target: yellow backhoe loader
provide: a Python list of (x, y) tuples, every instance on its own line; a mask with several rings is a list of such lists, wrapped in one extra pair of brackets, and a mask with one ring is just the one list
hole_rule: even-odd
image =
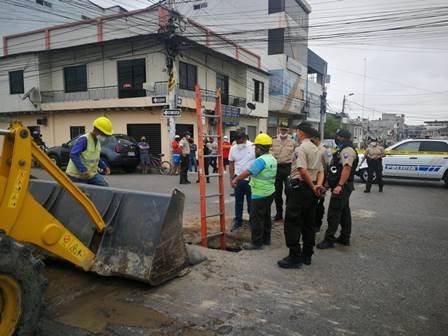
[[(29, 130), (18, 122), (13, 122), (7, 130), (0, 130), (0, 136), (5, 136), (0, 161), (0, 336), (19, 336), (32, 335), (38, 322), (46, 283), (42, 273), (43, 263), (35, 258), (29, 246), (33, 246), (65, 260), (86, 271), (91, 271), (104, 276), (121, 276), (156, 285), (178, 276), (188, 265), (188, 257), (182, 234), (182, 223), (184, 195), (176, 190), (170, 195), (166, 195), (74, 184), (67, 177), (32, 140)], [(32, 158), (54, 178), (55, 182), (30, 179)]]

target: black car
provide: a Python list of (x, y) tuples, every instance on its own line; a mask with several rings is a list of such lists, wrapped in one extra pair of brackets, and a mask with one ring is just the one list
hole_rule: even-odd
[[(127, 172), (134, 172), (139, 163), (139, 157), (137, 143), (133, 138), (123, 134), (115, 134), (107, 138), (101, 146), (101, 159), (112, 169), (122, 169)], [(47, 150), (47, 154), (58, 166), (62, 168), (67, 166), (70, 158), (70, 152), (78, 137), (76, 137), (61, 146), (52, 147)]]

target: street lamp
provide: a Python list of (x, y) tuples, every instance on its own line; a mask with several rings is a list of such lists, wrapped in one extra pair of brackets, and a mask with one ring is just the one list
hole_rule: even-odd
[[(346, 95), (344, 95), (343, 100), (342, 109), (342, 113), (346, 112), (345, 111), (346, 100), (346, 98), (347, 100)], [(348, 96), (349, 97), (354, 95), (354, 93), (349, 93)]]

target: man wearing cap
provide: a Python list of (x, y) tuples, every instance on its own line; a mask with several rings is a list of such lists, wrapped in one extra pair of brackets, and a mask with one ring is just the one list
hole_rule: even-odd
[(385, 156), (385, 152), (384, 147), (378, 145), (377, 139), (371, 139), (369, 146), (366, 150), (363, 158), (361, 164), (367, 159), (368, 171), (368, 180), (366, 184), (366, 188), (364, 192), (369, 194), (371, 189), (374, 174), (375, 174), (377, 182), (379, 186), (379, 192), (383, 192), (383, 184), (382, 171), (383, 169), (382, 160)]
[[(335, 247), (335, 242), (346, 246), (350, 246), (351, 229), (352, 223), (351, 212), (349, 202), (350, 196), (354, 189), (354, 178), (358, 162), (358, 156), (351, 140), (351, 133), (346, 130), (338, 130), (336, 133), (335, 142), (338, 147), (332, 158), (328, 172), (327, 179), (328, 184), (331, 190), (331, 197), (327, 216), (328, 226), (326, 231), (324, 240), (316, 246), (321, 249), (326, 249)], [(340, 235), (337, 239), (335, 235), (338, 230), (339, 224), (341, 227)]]
[[(315, 131), (309, 123), (303, 122), (297, 126), (297, 134), (300, 144), (294, 151), (291, 174), (289, 179), (287, 203), (286, 209), (284, 231), (286, 244), (289, 249), (289, 256), (277, 262), (280, 268), (300, 268), (303, 263), (310, 266), (315, 243), (315, 212), (318, 198), (323, 191), (323, 183), (324, 177), (320, 154), (317, 147), (309, 140)], [(301, 237), (303, 242), (303, 248), (301, 248), (300, 243)]]
[[(311, 140), (318, 148), (324, 173), (324, 186), (325, 184), (325, 180), (327, 171), (331, 161), (333, 153), (329, 150), (323, 145), (321, 141), (321, 137), (319, 131), (315, 130), (314, 134)], [(319, 232), (323, 223), (323, 219), (325, 212), (325, 205), (324, 207), (325, 200), (325, 194), (322, 194), (319, 199), (316, 210), (315, 227), (316, 232)]]
[(79, 183), (83, 183), (101, 186), (108, 186), (107, 182), (102, 175), (98, 174), (98, 168), (102, 169), (105, 175), (110, 175), (110, 168), (100, 159), (101, 149), (101, 142), (104, 142), (107, 137), (113, 135), (112, 123), (107, 117), (98, 117), (93, 123), (93, 129), (90, 133), (80, 136), (76, 141), (70, 152), (70, 159), (66, 169), (66, 173), (73, 182)]
[(276, 159), (278, 164), (277, 169), (277, 174), (275, 184), (275, 194), (276, 214), (274, 218), (275, 222), (283, 219), (283, 189), (285, 186), (285, 192), (287, 180), (291, 172), (291, 167), (292, 157), (296, 144), (292, 138), (288, 133), (288, 124), (285, 122), (281, 122), (279, 129), (279, 133), (277, 137), (273, 139), (272, 150), (271, 149), (272, 154)]
[(181, 150), (180, 174), (180, 184), (191, 184), (191, 183), (188, 179), (188, 167), (190, 159), (190, 143), (189, 145), (190, 133), (186, 132), (183, 137), (179, 143), (179, 147)]
[(271, 230), (272, 226), (271, 207), (275, 190), (275, 181), (277, 166), (277, 161), (269, 152), (272, 144), (272, 140), (270, 136), (266, 134), (259, 134), (254, 141), (256, 160), (246, 169), (232, 180), (232, 186), (236, 186), (239, 182), (251, 177), (250, 183), (251, 189), (250, 223), (251, 231), (251, 242), (243, 245), (243, 249), (250, 250), (257, 250), (262, 249), (264, 245), (271, 245)]

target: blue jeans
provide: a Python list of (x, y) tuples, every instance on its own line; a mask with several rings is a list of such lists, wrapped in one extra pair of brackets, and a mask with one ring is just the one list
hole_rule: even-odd
[(246, 195), (247, 206), (248, 212), (250, 215), (251, 199), (251, 188), (249, 184), (249, 181), (245, 180), (240, 180), (234, 190), (235, 198), (235, 225), (241, 225), (242, 223), (242, 219), (244, 204), (244, 198)]
[(95, 176), (89, 179), (82, 179), (68, 175), (68, 176), (73, 182), (77, 183), (81, 183), (95, 185), (99, 186), (108, 187), (109, 185), (102, 175), (98, 174), (95, 175)]
[[(198, 165), (197, 163), (196, 154), (194, 153), (190, 153), (190, 158), (188, 166), (188, 170), (191, 172), (195, 171), (196, 173)], [(194, 167), (194, 171), (193, 169)]]

